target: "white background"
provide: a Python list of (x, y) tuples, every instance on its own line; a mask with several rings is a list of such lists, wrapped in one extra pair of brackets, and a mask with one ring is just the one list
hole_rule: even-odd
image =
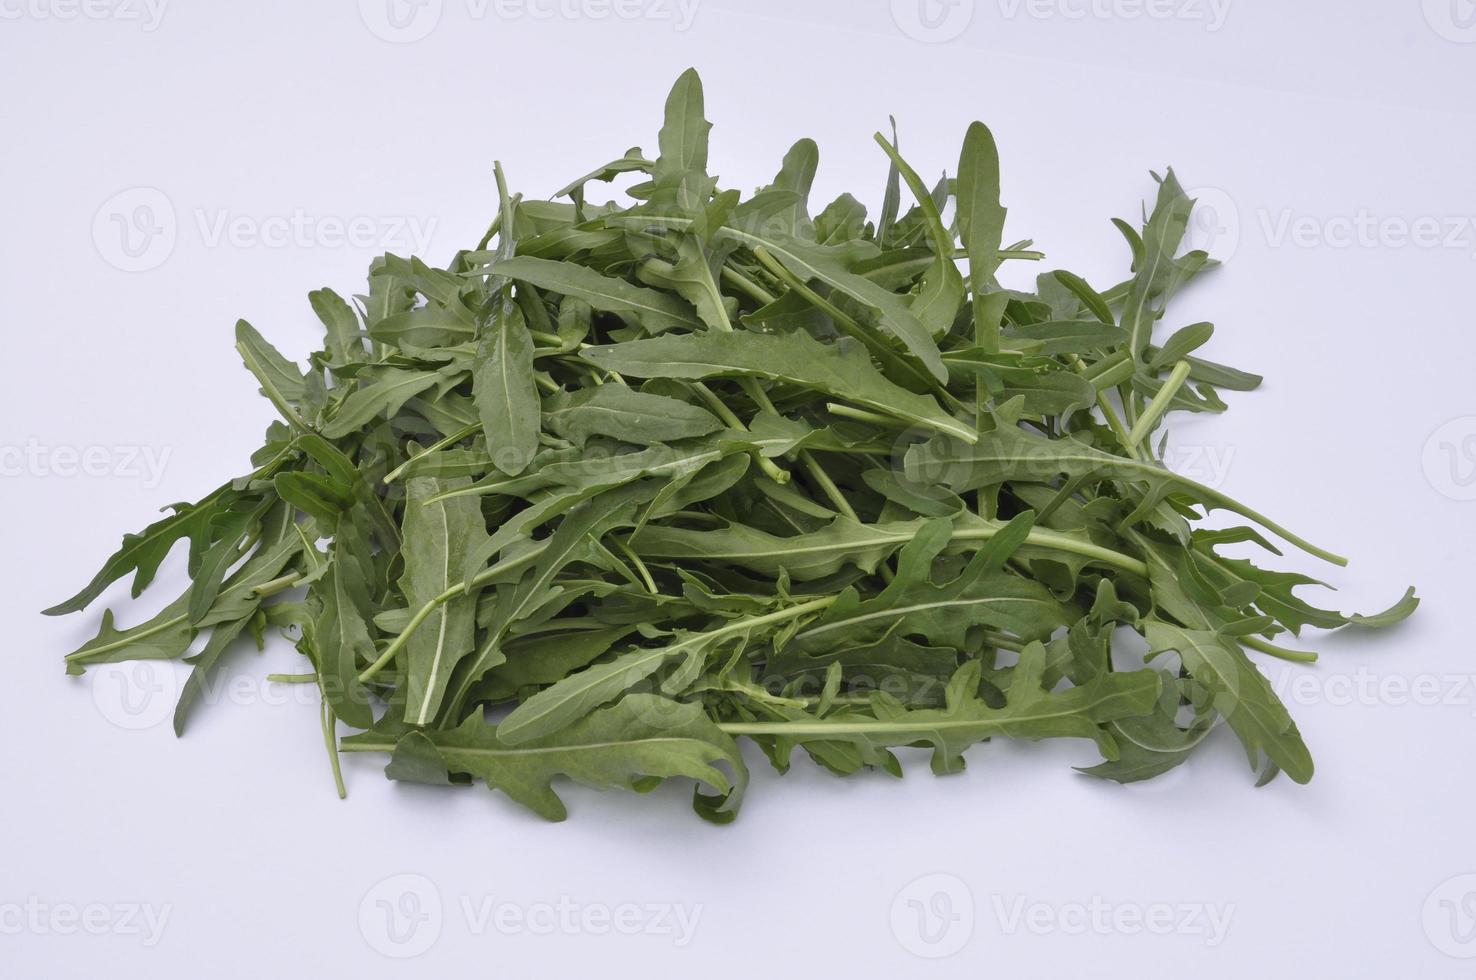
[[(593, 1), (491, 8), (459, 0), (391, 8), (392, 0), (131, 5), (0, 0), (0, 241), (6, 660), (0, 727), (0, 973), (9, 976), (314, 976), (759, 976), (1470, 976), (1476, 944), (1475, 854), (1476, 706), (1470, 624), (1476, 504), (1473, 277), (1476, 272), (1476, 22), (1471, 0), (1230, 0), (1029, 0), (808, 2), (700, 0), (690, 23), (670, 4), (623, 5), (624, 20)], [(1125, 272), (1126, 251), (1108, 218), (1134, 218), (1156, 169), (1170, 164), (1214, 212), (1194, 233), (1230, 262), (1171, 310), (1172, 325), (1214, 319), (1211, 356), (1267, 375), (1262, 391), (1232, 396), (1229, 415), (1175, 426), (1183, 466), (1222, 460), (1221, 487), (1353, 560), (1346, 571), (1287, 562), (1333, 581), (1341, 608), (1381, 608), (1414, 582), (1425, 599), (1416, 619), (1387, 634), (1317, 637), (1318, 666), (1267, 665), (1315, 753), (1317, 779), (1256, 789), (1234, 740), (1219, 736), (1187, 766), (1152, 784), (1123, 788), (1073, 775), (1094, 753), (1086, 743), (978, 746), (964, 776), (934, 780), (917, 757), (907, 778), (833, 779), (804, 762), (782, 779), (762, 765), (738, 823), (715, 829), (689, 812), (685, 787), (641, 797), (569, 789), (570, 821), (546, 825), (495, 793), (392, 786), (369, 757), (346, 758), (349, 800), (334, 798), (313, 703), (248, 680), (199, 713), (182, 741), (169, 731), (166, 702), (122, 712), (118, 674), (65, 678), (60, 657), (92, 633), (108, 601), (133, 623), (183, 585), (176, 567), (135, 607), (121, 584), (83, 615), (48, 621), (35, 612), (70, 593), (164, 502), (196, 498), (243, 469), (272, 413), (232, 351), (232, 323), (244, 315), (290, 356), (304, 356), (321, 338), (304, 294), (326, 284), (348, 295), (378, 250), (409, 251), (407, 219), (431, 229), (426, 256), (437, 263), (477, 240), (493, 210), (492, 159), (533, 197), (655, 135), (666, 87), (690, 64), (705, 79), (714, 173), (746, 190), (768, 180), (792, 140), (811, 135), (822, 148), (815, 207), (848, 188), (876, 209), (886, 166), (870, 135), (896, 114), (904, 152), (925, 175), (952, 169), (966, 123), (986, 119), (1001, 145), (1010, 238), (1033, 237), (1056, 265), (1108, 286)], [(666, 903), (700, 918), (687, 943), (647, 918), (639, 935), (595, 934), (577, 918), (546, 935), (479, 918), (495, 904), (534, 915), (558, 902), (587, 913)], [(243, 679), (301, 666), (288, 644), (235, 660)], [(434, 916), (391, 937), (381, 899)], [(123, 917), (130, 903), (169, 917), (156, 936)], [(334, 224), (365, 218), (371, 241), (343, 245)], [(1169, 905), (1164, 935), (1133, 925)], [(1223, 935), (1181, 906), (1230, 917)], [(304, 231), (283, 244), (272, 233), (296, 214)], [(1433, 218), (1439, 240), (1399, 233)], [(91, 475), (68, 455), (93, 447)], [(97, 932), (68, 919), (91, 906)]]

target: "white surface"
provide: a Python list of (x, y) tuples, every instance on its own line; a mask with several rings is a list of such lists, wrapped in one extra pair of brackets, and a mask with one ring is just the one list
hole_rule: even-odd
[[(1149, 18), (1146, 9), (1212, 15), (1209, 2), (956, 0), (925, 22), (914, 4), (701, 1), (685, 31), (669, 19), (598, 19), (594, 0), (547, 19), (447, 0), (423, 40), (391, 44), (367, 30), (390, 2), (168, 4), (152, 29), (114, 15), (148, 8), (2, 0), (0, 238), (6, 365), (3, 405), (7, 645), (0, 822), (0, 972), (7, 976), (509, 976), (953, 976), (1468, 976), (1476, 950), (1476, 877), (1471, 817), (1476, 779), (1470, 614), (1476, 502), (1472, 311), (1476, 47), (1470, 0), (1232, 3), (1221, 21)], [(1178, 443), (1230, 461), (1222, 487), (1354, 560), (1347, 571), (1288, 563), (1332, 578), (1344, 607), (1380, 607), (1414, 581), (1426, 600), (1416, 619), (1388, 636), (1319, 638), (1320, 666), (1293, 670), (1271, 663), (1319, 765), (1314, 783), (1254, 789), (1237, 746), (1224, 737), (1163, 781), (1125, 789), (1073, 775), (1094, 753), (1086, 744), (979, 746), (964, 776), (934, 780), (918, 757), (908, 778), (831, 779), (806, 763), (782, 779), (762, 767), (737, 825), (711, 828), (688, 811), (685, 788), (639, 798), (569, 789), (570, 821), (547, 826), (494, 794), (391, 786), (369, 758), (347, 758), (348, 802), (333, 798), (313, 705), (245, 680), (176, 742), (166, 723), (125, 731), (111, 681), (65, 678), (60, 657), (94, 630), (103, 605), (57, 622), (34, 612), (76, 589), (118, 542), (168, 500), (194, 499), (242, 467), (272, 413), (236, 360), (229, 331), (243, 315), (293, 357), (319, 342), (305, 292), (323, 285), (354, 292), (376, 250), (409, 247), (400, 219), (434, 223), (427, 254), (438, 262), (479, 236), (492, 211), (491, 160), (501, 158), (515, 187), (540, 195), (636, 143), (653, 148), (664, 90), (687, 64), (706, 80), (715, 173), (745, 189), (767, 180), (792, 139), (812, 135), (822, 147), (816, 206), (847, 188), (877, 205), (886, 164), (869, 137), (895, 113), (908, 157), (927, 175), (952, 166), (967, 121), (983, 117), (999, 137), (1011, 237), (1034, 237), (1057, 264), (1107, 285), (1124, 269), (1125, 251), (1107, 219), (1131, 216), (1153, 189), (1147, 171), (1170, 163), (1221, 215), (1197, 231), (1234, 259), (1171, 311), (1176, 324), (1212, 318), (1220, 328), (1209, 355), (1268, 375), (1261, 392), (1232, 396), (1229, 415), (1179, 427)], [(687, 943), (647, 917), (640, 935), (592, 932), (624, 903), (675, 905), (698, 920)], [(110, 216), (143, 204), (175, 235), (128, 260)], [(431, 923), (390, 943), (380, 902), (408, 891)], [(1460, 231), (1458, 243), (1407, 243), (1397, 230), (1424, 217)], [(235, 662), (245, 678), (297, 664), (282, 643)], [(342, 246), (331, 223), (363, 215), (375, 230), (367, 247)], [(1133, 924), (1186, 903), (1230, 918), (1219, 936), (1206, 915)], [(1329, 245), (1360, 214), (1387, 223), (1368, 240)], [(298, 241), (272, 246), (273, 219), (311, 217)], [(169, 915), (160, 936), (123, 915), (129, 902)], [(169, 454), (157, 481), (116, 446)], [(580, 913), (545, 935), (539, 905), (561, 901)], [(67, 474), (67, 449), (94, 447), (94, 476)], [(142, 604), (151, 613), (179, 582), (177, 569)]]

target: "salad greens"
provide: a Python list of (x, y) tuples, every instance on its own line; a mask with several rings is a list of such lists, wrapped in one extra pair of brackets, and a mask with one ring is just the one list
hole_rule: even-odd
[[(734, 817), (749, 775), (736, 740), (749, 739), (782, 771), (798, 750), (838, 775), (873, 769), (901, 775), (897, 747), (929, 747), (935, 773), (961, 770), (964, 750), (989, 737), (1091, 739), (1103, 760), (1084, 772), (1125, 783), (1175, 768), (1221, 720), (1238, 736), (1259, 778), (1311, 779), (1311, 753), (1251, 655), (1312, 660), (1274, 641), (1307, 627), (1387, 626), (1414, 611), (1414, 590), (1378, 616), (1347, 616), (1310, 605), (1296, 591), (1315, 580), (1226, 554), (1235, 545), (1281, 554), (1272, 537), (1334, 565), (1345, 562), (1222, 492), (1164, 467), (1165, 421), (1175, 412), (1223, 412), (1220, 391), (1255, 389), (1260, 378), (1201, 358), (1213, 326), (1196, 322), (1156, 339), (1169, 299), (1216, 263), (1182, 244), (1193, 204), (1169, 170), (1139, 228), (1118, 222), (1132, 256), (1129, 276), (1102, 289), (1063, 269), (1040, 272), (1029, 291), (1000, 284), (1001, 265), (1042, 259), (1027, 240), (1006, 245), (996, 143), (983, 123), (969, 126), (955, 175), (927, 185), (886, 136), (876, 136), (889, 170), (879, 218), (848, 193), (815, 210), (808, 198), (819, 155), (809, 139), (794, 144), (772, 182), (747, 197), (710, 176), (701, 81), (688, 70), (671, 90), (654, 160), (635, 147), (541, 201), (510, 194), (497, 167), (498, 211), (482, 241), (441, 268), (390, 254), (372, 262), (366, 292), (347, 300), (325, 288), (309, 295), (326, 340), (305, 366), (287, 360), (249, 323), (237, 324), (237, 350), (278, 413), (247, 473), (125, 539), (91, 583), (47, 614), (81, 611), (128, 574), (137, 597), (178, 542), (187, 542), (191, 587), (154, 618), (122, 629), (106, 611), (98, 635), (65, 658), (69, 672), (136, 658), (182, 658), (194, 668), (175, 712), (178, 732), (230, 652), (281, 627), (310, 664), (341, 793), (338, 751), (387, 753), (389, 778), (446, 784), (479, 779), (552, 820), (565, 816), (554, 778), (642, 791), (672, 776), (696, 781), (695, 809), (716, 822)], [(628, 203), (593, 203), (597, 187), (627, 181)], [(1207, 526), (1211, 509), (1239, 520)]]

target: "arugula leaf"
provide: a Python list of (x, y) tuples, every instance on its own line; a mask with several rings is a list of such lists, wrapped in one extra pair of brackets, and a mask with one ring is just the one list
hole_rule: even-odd
[(884, 378), (859, 346), (845, 339), (825, 345), (801, 333), (774, 335), (731, 332), (677, 335), (586, 349), (579, 356), (600, 368), (635, 377), (690, 378), (757, 376), (810, 388), (910, 423), (914, 423), (967, 440), (974, 436), (971, 428), (944, 413), (932, 398), (905, 390)]
[(236, 326), (237, 348), (245, 365), (261, 384), (260, 391), (278, 410), (287, 421), (300, 428), (305, 427), (294, 406), (303, 400), (306, 392), (306, 381), (300, 369), (285, 358), (245, 320), (239, 320)]
[(639, 445), (649, 445), (704, 436), (722, 429), (724, 424), (705, 409), (668, 396), (635, 390), (623, 385), (602, 385), (573, 392), (559, 392), (543, 402), (544, 423), (550, 431), (582, 448), (591, 438), (601, 436)]
[(969, 261), (969, 280), (975, 331), (975, 343), (986, 351), (997, 350), (1003, 305), (994, 300), (985, 298), (999, 263), (1006, 209), (1000, 204), (1000, 168), (997, 149), (992, 134), (983, 123), (975, 121), (968, 127), (960, 157), (956, 190), (959, 233)]
[[(390, 776), (425, 782), (447, 782), (450, 773), (473, 775), (549, 820), (564, 820), (568, 812), (550, 784), (555, 776), (567, 776), (588, 786), (646, 791), (662, 780), (675, 777), (691, 778), (713, 791), (694, 798), (696, 812), (718, 823), (727, 822), (738, 808), (749, 775), (734, 742), (694, 704), (681, 704), (652, 695), (633, 694), (559, 733), (510, 746), (500, 736), (500, 731), (474, 716), (450, 731), (408, 731), (393, 742), (371, 732), (344, 741), (345, 751), (393, 751)], [(411, 754), (423, 757), (414, 767), (403, 765)], [(715, 767), (716, 762), (724, 762), (734, 774), (730, 777)]]
[[(402, 528), (404, 571), (400, 586), (411, 608), (432, 602), (457, 583), (467, 555), (475, 552), (486, 537), (485, 524), (474, 498), (431, 499), (465, 484), (465, 479), (444, 481), (423, 477), (408, 481), (404, 523)], [(410, 637), (405, 665), (406, 717), (412, 724), (425, 725), (434, 717), (458, 661), (474, 649), (475, 597), (464, 594), (441, 604), (432, 611), (424, 627)]]
[(596, 310), (618, 314), (654, 334), (670, 329), (698, 326), (690, 307), (682, 300), (665, 293), (632, 284), (622, 279), (602, 275), (581, 265), (526, 256), (517, 256), (493, 262), (486, 270), (491, 274), (523, 282), (584, 301)]

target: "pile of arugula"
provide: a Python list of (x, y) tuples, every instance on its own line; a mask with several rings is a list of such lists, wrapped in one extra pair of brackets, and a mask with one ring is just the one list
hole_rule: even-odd
[[(1125, 783), (1171, 770), (1223, 719), (1265, 781), (1281, 771), (1304, 783), (1314, 770), (1302, 736), (1247, 652), (1310, 661), (1270, 640), (1305, 627), (1386, 626), (1415, 609), (1413, 591), (1378, 616), (1346, 616), (1311, 606), (1293, 592), (1314, 580), (1220, 553), (1247, 542), (1279, 555), (1265, 532), (1336, 565), (1344, 562), (1216, 490), (1165, 469), (1153, 439), (1169, 411), (1222, 412), (1218, 389), (1254, 389), (1260, 378), (1194, 356), (1213, 328), (1197, 322), (1154, 342), (1169, 297), (1214, 262), (1201, 250), (1179, 254), (1193, 203), (1169, 171), (1140, 230), (1117, 221), (1133, 255), (1131, 277), (1101, 292), (1065, 270), (1038, 275), (1033, 293), (1001, 287), (995, 276), (1002, 261), (1042, 258), (1027, 241), (1005, 246), (995, 142), (980, 122), (968, 129), (956, 175), (929, 188), (883, 135), (876, 138), (891, 167), (879, 216), (845, 193), (812, 216), (807, 201), (818, 153), (809, 139), (794, 144), (773, 182), (746, 199), (709, 176), (701, 81), (689, 70), (671, 90), (654, 160), (634, 148), (540, 202), (509, 195), (498, 167), (499, 212), (481, 243), (440, 269), (389, 254), (372, 263), (367, 294), (350, 303), (326, 288), (309, 295), (327, 337), (304, 371), (241, 321), (237, 349), (283, 420), (272, 424), (249, 472), (132, 536), (83, 590), (47, 613), (79, 611), (130, 571), (136, 597), (177, 541), (188, 540), (190, 589), (151, 620), (123, 630), (105, 612), (98, 636), (67, 657), (68, 670), (137, 658), (184, 658), (194, 669), (176, 709), (177, 731), (239, 637), (284, 627), (313, 670), (283, 679), (317, 683), (339, 792), (338, 750), (388, 753), (390, 778), (452, 784), (479, 778), (550, 819), (565, 816), (552, 778), (645, 791), (669, 776), (695, 779), (697, 812), (722, 822), (736, 813), (748, 773), (734, 738), (748, 737), (783, 771), (796, 747), (839, 775), (875, 767), (900, 776), (895, 746), (931, 746), (934, 772), (959, 771), (966, 747), (994, 736), (1092, 738), (1105, 761), (1084, 771)], [(636, 173), (629, 206), (588, 202), (588, 185)], [(1241, 516), (1246, 524), (1208, 529), (1195, 523), (1211, 508)], [(337, 722), (361, 732), (338, 740)]]

